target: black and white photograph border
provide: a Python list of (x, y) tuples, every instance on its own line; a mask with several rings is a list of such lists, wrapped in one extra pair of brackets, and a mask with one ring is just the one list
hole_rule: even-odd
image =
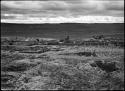
[(124, 90), (124, 0), (1, 0), (1, 90), (86, 90)]

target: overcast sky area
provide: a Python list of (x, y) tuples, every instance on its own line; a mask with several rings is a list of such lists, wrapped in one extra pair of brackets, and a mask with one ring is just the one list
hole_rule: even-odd
[(86, 23), (123, 23), (124, 21), (124, 0), (38, 0), (22, 0), (24, 1), (18, 0), (14, 0), (16, 1), (10, 0), (2, 0), (1, 3), (1, 22), (20, 23), (62, 23), (67, 22)]

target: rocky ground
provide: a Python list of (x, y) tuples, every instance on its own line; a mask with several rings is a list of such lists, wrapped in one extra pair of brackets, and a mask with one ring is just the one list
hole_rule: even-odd
[[(2, 45), (1, 48), (1, 87), (4, 91), (6, 89), (19, 90), (124, 90), (124, 50), (123, 48), (109, 47), (105, 47), (97, 46), (99, 47), (87, 46), (70, 46), (48, 45), (38, 45), (30, 46), (12, 45), (6, 46), (8, 45)], [(110, 63), (115, 63), (115, 68), (118, 68), (118, 70), (114, 70), (110, 72), (108, 72), (104, 69), (103, 69), (98, 66), (92, 66), (92, 64), (96, 64), (96, 61), (100, 61)]]

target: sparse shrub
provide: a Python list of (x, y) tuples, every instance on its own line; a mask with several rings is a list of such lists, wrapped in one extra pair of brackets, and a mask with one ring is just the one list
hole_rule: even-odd
[(2, 68), (3, 71), (13, 71), (17, 72), (20, 71), (18, 72), (23, 71), (29, 70), (27, 69), (34, 67), (32, 66), (36, 66), (36, 64), (32, 64), (20, 63), (12, 63), (3, 67)]
[[(62, 47), (61, 45), (60, 48), (64, 48), (64, 52), (59, 52), (60, 54), (62, 53), (63, 57), (59, 55), (54, 51), (52, 51), (56, 53), (56, 57), (43, 52), (45, 52), (52, 50), (50, 46), (44, 46), (44, 47), (33, 45), (38, 43), (33, 43), (27, 42), (30, 44), (35, 46), (22, 46), (24, 45), (18, 46), (14, 46), (10, 45), (1, 47), (3, 52), (1, 55), (1, 60), (2, 66), (1, 64), (2, 71), (9, 72), (20, 73), (20, 76), (12, 76), (12, 77), (8, 75), (2, 75), (2, 82), (3, 86), (10, 88), (14, 86), (15, 90), (30, 90), (39, 89), (50, 90), (54, 89), (61, 90), (109, 90), (123, 90), (124, 88), (124, 62), (123, 49), (118, 48), (114, 47), (110, 47), (100, 46), (96, 47), (90, 46), (77, 46), (77, 50), (73, 47), (69, 46)], [(102, 59), (108, 59), (108, 61), (113, 61), (117, 62), (116, 64), (119, 69), (119, 71), (115, 71), (108, 73), (100, 69), (94, 64), (90, 64), (89, 62), (93, 60), (97, 60), (97, 59), (101, 60)], [(43, 84), (45, 78), (47, 79), (46, 84)], [(14, 53), (15, 51), (22, 52), (24, 53), (20, 54), (22, 53)], [(10, 84), (4, 84), (4, 82), (9, 82), (10, 80)], [(41, 55), (36, 55), (35, 53), (41, 53)], [(78, 52), (72, 52), (72, 50), (76, 50)], [(59, 59), (64, 59), (62, 60), (57, 60)], [(24, 59), (22, 62), (21, 59)], [(59, 62), (59, 61), (63, 61), (64, 62)], [(67, 50), (66, 52), (65, 50), (66, 48)], [(95, 59), (91, 58), (95, 57)], [(32, 55), (33, 52), (34, 54)], [(122, 54), (122, 59), (121, 57)], [(52, 58), (50, 57), (53, 56)], [(37, 59), (39, 60), (34, 60)], [(37, 80), (35, 79), (38, 78)]]
[(3, 53), (1, 55), (1, 61), (2, 65), (0, 66), (3, 66), (9, 64), (14, 61), (16, 60), (20, 60), (25, 58), (25, 56), (17, 54), (11, 54), (13, 53), (9, 54)]
[(58, 70), (62, 68), (62, 67), (54, 64), (46, 63), (41, 63), (40, 66), (39, 72), (41, 73), (46, 71), (47, 72), (53, 72)]
[(87, 57), (92, 56), (96, 57), (97, 56), (95, 52), (88, 52), (84, 51), (86, 52), (80, 52), (76, 53), (77, 55), (82, 56), (86, 56)]
[(95, 73), (90, 71), (89, 73), (85, 70), (83, 68), (83, 71), (78, 70), (74, 68), (68, 67), (64, 68), (63, 70), (59, 70), (51, 73), (51, 75), (50, 75), (52, 79), (53, 84), (58, 85), (60, 85), (60, 88), (59, 89), (64, 90), (68, 89), (66, 90), (84, 90), (91, 89), (92, 91), (93, 87), (92, 89), (91, 84), (89, 81), (94, 74), (96, 75)]

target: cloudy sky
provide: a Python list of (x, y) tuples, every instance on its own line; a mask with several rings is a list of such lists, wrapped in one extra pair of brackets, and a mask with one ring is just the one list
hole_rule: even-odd
[(38, 0), (15, 0), (2, 0), (1, 3), (1, 22), (20, 23), (55, 23), (70, 22), (89, 23), (103, 23), (104, 22), (109, 23), (107, 22), (115, 23), (113, 22), (119, 23), (124, 22), (124, 0)]

